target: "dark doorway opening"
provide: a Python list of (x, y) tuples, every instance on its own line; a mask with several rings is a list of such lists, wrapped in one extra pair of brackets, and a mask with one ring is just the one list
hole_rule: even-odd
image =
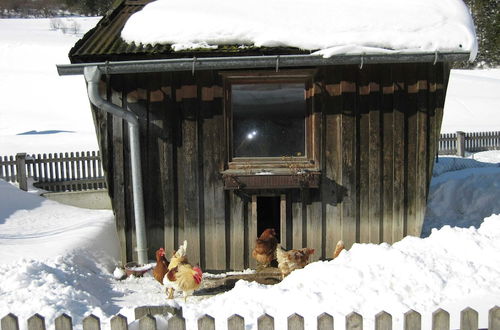
[(280, 241), (280, 232), (281, 204), (281, 200), (280, 196), (257, 196), (257, 233), (259, 237), (263, 231), (268, 228), (274, 228), (277, 236), (278, 241)]

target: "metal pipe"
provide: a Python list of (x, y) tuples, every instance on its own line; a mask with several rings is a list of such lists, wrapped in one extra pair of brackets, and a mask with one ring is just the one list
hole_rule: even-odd
[(279, 68), (354, 64), (359, 65), (390, 63), (426, 63), (468, 61), (470, 54), (466, 52), (442, 53), (432, 52), (428, 53), (403, 53), (380, 54), (338, 55), (327, 58), (316, 55), (293, 55), (259, 56), (247, 56), (192, 58), (162, 59), (148, 60), (82, 63), (61, 65), (57, 65), (59, 75), (76, 75), (83, 74), (84, 67), (91, 66), (97, 66), (104, 74), (118, 74), (144, 72), (188, 71), (201, 70), (240, 69), (275, 68), (279, 60)]
[(148, 263), (147, 252), (147, 246), (144, 211), (141, 162), (140, 150), (139, 123), (137, 116), (130, 111), (121, 108), (102, 98), (99, 92), (99, 84), (102, 74), (101, 70), (96, 66), (86, 66), (84, 69), (84, 76), (87, 83), (87, 90), (90, 102), (99, 109), (100, 109), (125, 120), (128, 125), (131, 156), (132, 187), (137, 246), (136, 250), (138, 255), (138, 263), (142, 265)]

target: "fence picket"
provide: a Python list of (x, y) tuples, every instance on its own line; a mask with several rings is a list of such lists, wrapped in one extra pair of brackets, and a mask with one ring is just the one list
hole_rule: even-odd
[(182, 316), (178, 315), (175, 315), (169, 319), (168, 322), (167, 326), (167, 330), (185, 330), (186, 328), (185, 320)]
[(9, 313), (9, 314), (2, 318), (0, 323), (1, 325), (1, 329), (4, 330), (19, 330), (19, 324), (17, 316), (11, 313)]
[(346, 316), (346, 330), (362, 330), (363, 328), (363, 317), (359, 314), (355, 312), (352, 312), (352, 313)]
[(274, 318), (271, 316), (267, 314), (264, 314), (260, 316), (257, 321), (257, 325), (259, 330), (274, 330)]
[(245, 328), (245, 324), (244, 319), (242, 316), (235, 314), (228, 318), (227, 325), (228, 325), (228, 329), (233, 330), (244, 330)]
[(128, 330), (128, 327), (127, 318), (119, 313), (111, 318), (110, 323), (111, 330)]
[(92, 314), (83, 319), (82, 324), (83, 330), (100, 330), (100, 321), (98, 317)]
[(66, 314), (64, 312), (63, 314), (56, 318), (55, 321), (55, 330), (72, 330), (72, 318)]
[(323, 313), (317, 317), (317, 325), (318, 330), (333, 330), (334, 328), (334, 319), (330, 314), (326, 313)]
[(28, 330), (46, 330), (45, 321), (44, 317), (36, 313), (27, 320)]
[(469, 308), (464, 309), (461, 313), (460, 324), (460, 330), (478, 330), (478, 312), (473, 309), (469, 307)]
[(148, 314), (148, 315), (143, 316), (139, 321), (139, 328), (142, 330), (155, 330), (157, 329), (156, 324), (156, 320), (154, 317), (154, 316)]
[(198, 330), (215, 330), (215, 319), (209, 315), (206, 315), (205, 313), (205, 315), (198, 319)]
[(488, 329), (491, 330), (500, 330), (500, 308), (499, 306), (495, 306), (495, 307), (489, 310), (488, 321)]
[(287, 325), (288, 325), (287, 329), (290, 330), (304, 330), (304, 318), (300, 315), (296, 313), (291, 315), (290, 315), (287, 320)]
[(16, 174), (15, 167), (14, 156), (10, 156), (9, 158), (10, 164), (10, 177), (9, 181), (12, 182), (16, 182)]
[(413, 310), (410, 310), (404, 314), (404, 329), (407, 330), (421, 330), (421, 314)]
[(375, 329), (378, 330), (392, 330), (392, 315), (384, 311), (383, 311), (381, 312), (375, 316)]
[(442, 309), (438, 309), (433, 313), (432, 318), (432, 330), (450, 330), (450, 317), (448, 312)]

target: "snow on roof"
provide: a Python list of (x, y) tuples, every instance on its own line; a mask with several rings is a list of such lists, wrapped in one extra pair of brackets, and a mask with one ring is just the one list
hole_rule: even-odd
[(209, 0), (157, 0), (145, 6), (143, 10), (132, 15), (126, 24), (121, 35), (125, 41), (147, 44), (172, 44), (174, 50), (209, 48), (218, 45), (249, 45), (269, 47), (289, 46), (313, 51), (326, 57), (338, 54), (366, 54), (400, 52), (409, 53), (432, 52), (469, 52), (471, 61), (476, 57), (477, 45), (474, 25), (468, 9), (462, 0), (274, 0)]

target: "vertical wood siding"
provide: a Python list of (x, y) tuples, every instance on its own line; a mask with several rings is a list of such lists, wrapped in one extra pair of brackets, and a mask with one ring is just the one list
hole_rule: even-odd
[[(434, 157), (437, 145), (449, 69), (442, 63), (428, 64), (365, 65), (361, 70), (358, 66), (334, 66), (318, 69), (314, 82), (313, 119), (320, 131), (319, 138), (322, 179), (320, 189), (294, 189), (274, 191), (281, 199), (282, 244), (287, 248), (311, 247), (316, 250), (313, 260), (331, 258), (336, 242), (342, 238), (348, 248), (356, 242), (394, 242), (408, 235), (420, 235)], [(118, 106), (129, 109), (140, 117), (141, 149), (149, 257), (153, 259), (155, 250), (162, 246), (172, 253), (183, 240), (187, 239), (189, 260), (208, 270), (242, 269), (255, 266), (250, 255), (257, 232), (256, 216), (257, 198), (250, 192), (224, 191), (221, 174), (226, 162), (226, 148), (221, 78), (217, 72), (200, 72), (115, 75), (104, 81), (102, 95)], [(129, 158), (128, 129), (124, 122), (94, 109), (93, 113), (116, 218), (124, 262), (136, 258)]]

